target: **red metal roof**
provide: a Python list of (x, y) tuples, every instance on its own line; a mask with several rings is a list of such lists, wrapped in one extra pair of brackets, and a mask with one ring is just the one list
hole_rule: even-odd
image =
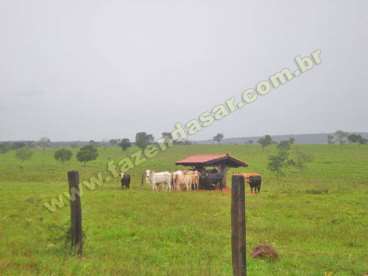
[(200, 155), (193, 155), (189, 156), (182, 160), (177, 161), (175, 165), (194, 166), (206, 166), (224, 164), (230, 167), (244, 167), (248, 166), (246, 163), (232, 157), (228, 154), (202, 154)]

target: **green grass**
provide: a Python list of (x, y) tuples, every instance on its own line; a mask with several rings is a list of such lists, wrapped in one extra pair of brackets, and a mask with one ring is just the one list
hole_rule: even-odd
[[(249, 275), (322, 275), (326, 272), (332, 272), (336, 275), (362, 275), (368, 271), (368, 241), (367, 237), (368, 221), (368, 147), (355, 145), (296, 145), (302, 150), (314, 156), (313, 160), (303, 172), (289, 170), (287, 176), (278, 180), (267, 170), (267, 158), (276, 148), (269, 148), (263, 151), (256, 145), (194, 145), (174, 147), (132, 170), (133, 179), (132, 190), (121, 191), (118, 179), (113, 179), (94, 191), (85, 191), (82, 197), (83, 221), (85, 236), (84, 257), (80, 259), (70, 255), (65, 243), (69, 220), (69, 205), (50, 213), (42, 204), (67, 191), (66, 172), (71, 169), (80, 170), (81, 180), (85, 180), (99, 172), (105, 172), (107, 160), (121, 160), (126, 155), (118, 148), (99, 148), (99, 159), (89, 163), (84, 167), (74, 160), (63, 165), (52, 158), (55, 149), (37, 150), (30, 161), (26, 161), (21, 171), (14, 150), (0, 156), (0, 275), (78, 275), (82, 274), (105, 275), (231, 275), (230, 222), (230, 194), (218, 192), (196, 192), (154, 193), (148, 187), (140, 188), (141, 173), (146, 168), (158, 170), (175, 170), (174, 161), (194, 153), (218, 153), (227, 152), (250, 164), (248, 168), (230, 170), (228, 177), (230, 183), (231, 173), (243, 171), (256, 171), (265, 176), (261, 194), (254, 196), (247, 194), (247, 250)], [(250, 255), (251, 249), (261, 243), (273, 244), (280, 256), (280, 260), (274, 263), (252, 259)]]

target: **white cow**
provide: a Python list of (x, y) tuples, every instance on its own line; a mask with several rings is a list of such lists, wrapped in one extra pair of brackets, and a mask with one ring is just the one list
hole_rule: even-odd
[(152, 187), (153, 191), (158, 191), (158, 188), (160, 184), (162, 184), (166, 186), (166, 191), (171, 191), (172, 189), (172, 174), (169, 172), (155, 172), (150, 170), (146, 170), (145, 172), (145, 176), (146, 182), (150, 184)]
[(186, 191), (191, 191), (193, 186), (193, 190), (198, 190), (199, 184), (199, 177), (200, 175), (198, 171), (190, 171), (192, 170), (187, 171), (186, 170), (182, 171), (180, 170), (173, 173), (173, 184), (175, 189), (180, 190), (181, 190), (181, 187), (185, 187)]
[(197, 170), (193, 171), (193, 188), (194, 190), (198, 190), (199, 188), (199, 183), (200, 175), (199, 171), (195, 171)]
[(185, 180), (185, 171), (180, 170), (173, 172), (173, 183), (174, 189), (180, 191), (182, 186), (185, 186), (187, 191), (189, 188), (190, 187), (186, 185)]

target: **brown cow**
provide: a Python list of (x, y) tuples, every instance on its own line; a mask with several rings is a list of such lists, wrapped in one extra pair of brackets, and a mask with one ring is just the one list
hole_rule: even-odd
[(182, 171), (180, 170), (173, 173), (173, 181), (174, 189), (179, 191), (184, 190), (189, 191), (198, 189), (199, 185), (199, 172), (197, 171)]

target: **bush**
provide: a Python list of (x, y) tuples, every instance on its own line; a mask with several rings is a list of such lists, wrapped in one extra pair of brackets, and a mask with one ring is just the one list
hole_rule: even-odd
[(83, 147), (82, 147), (78, 153), (77, 153), (76, 157), (79, 162), (83, 163), (84, 167), (85, 166), (87, 162), (92, 161), (97, 159), (98, 155), (98, 150), (92, 145), (88, 145)]
[[(27, 160), (31, 159), (33, 152), (27, 147), (23, 147), (16, 150), (16, 158), (22, 162), (22, 163)], [(21, 166), (20, 164), (20, 168), (23, 168), (22, 164)]]
[(127, 138), (125, 138), (121, 140), (119, 144), (119, 145), (122, 149), (124, 151), (130, 147), (131, 147), (131, 143), (129, 139)]
[(60, 161), (63, 163), (66, 161), (68, 161), (72, 158), (73, 154), (72, 151), (63, 148), (56, 151), (54, 155), (55, 160)]
[(9, 144), (3, 143), (4, 144), (0, 144), (0, 154), (2, 154), (6, 153), (11, 150), (11, 146)]

